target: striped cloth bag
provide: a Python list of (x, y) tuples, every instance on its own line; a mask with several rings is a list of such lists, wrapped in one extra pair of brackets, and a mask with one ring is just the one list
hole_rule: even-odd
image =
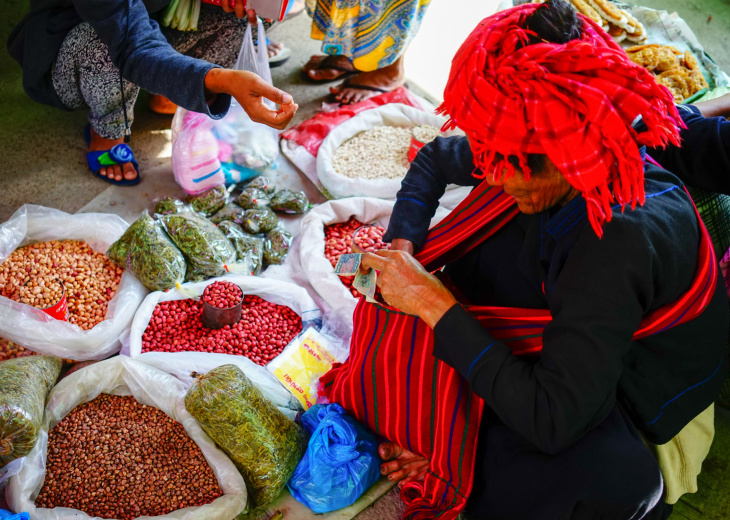
[[(434, 331), (419, 319), (388, 306), (368, 303), (361, 297), (354, 313), (354, 329), (349, 360), (325, 374), (322, 379), (328, 399), (338, 403), (359, 420), (391, 441), (431, 460), (424, 481), (407, 483), (401, 490), (401, 496), (407, 505), (405, 517), (417, 520), (456, 518), (464, 508), (472, 486), (477, 441), (483, 401), (471, 392), (468, 384), (455, 370), (432, 355)], [(514, 203), (500, 188), (494, 188), (483, 182), (450, 214), (429, 232), (424, 248), (415, 257), (431, 270), (456, 259), (496, 232), (518, 212)], [(549, 310), (542, 310), (464, 305), (466, 309), (497, 339), (509, 345), (515, 355), (536, 354), (542, 349), (542, 332), (551, 319)], [(709, 235), (700, 220), (703, 235), (696, 274), (691, 289), (675, 303), (657, 310), (644, 319), (634, 338), (638, 339), (692, 319), (704, 310), (714, 292), (717, 268)]]

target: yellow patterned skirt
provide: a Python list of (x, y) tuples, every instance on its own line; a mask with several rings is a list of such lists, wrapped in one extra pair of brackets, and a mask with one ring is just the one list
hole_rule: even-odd
[(388, 66), (401, 56), (420, 26), (424, 14), (431, 0), (306, 0), (307, 13), (313, 18), (311, 37), (323, 41), (322, 49), (324, 53), (332, 55), (343, 55), (350, 58), (355, 68), (361, 71), (371, 71)]

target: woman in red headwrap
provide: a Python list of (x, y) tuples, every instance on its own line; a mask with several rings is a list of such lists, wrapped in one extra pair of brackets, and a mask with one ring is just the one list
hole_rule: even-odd
[[(433, 356), (457, 371), (484, 402), (472, 485), (466, 509), (471, 518), (664, 518), (662, 477), (656, 460), (643, 440), (659, 445), (666, 443), (714, 403), (727, 369), (728, 303), (707, 234), (680, 179), (645, 158), (643, 148), (676, 145), (682, 123), (668, 91), (661, 87), (597, 26), (561, 0), (510, 8), (482, 21), (455, 56), (441, 111), (451, 117), (449, 126), (463, 129), (467, 138), (439, 138), (422, 149), (403, 182), (386, 235), (394, 249), (364, 256), (361, 269), (379, 270), (377, 282), (386, 303), (407, 314), (416, 315), (433, 330)], [(428, 233), (428, 224), (448, 183), (476, 186), (474, 192), (499, 193), (489, 200), (473, 198), (450, 223)], [(427, 463), (392, 443), (382, 445), (383, 469), (394, 480), (421, 477)], [(485, 241), (473, 237), (481, 215), (498, 197), (513, 209)], [(435, 265), (422, 259), (434, 242), (441, 242), (448, 283), (430, 273)], [(485, 309), (511, 316), (506, 325), (486, 329), (480, 313)], [(540, 343), (525, 350), (539, 355), (517, 356), (513, 344), (528, 339)], [(520, 328), (521, 337), (509, 337), (509, 328)]]

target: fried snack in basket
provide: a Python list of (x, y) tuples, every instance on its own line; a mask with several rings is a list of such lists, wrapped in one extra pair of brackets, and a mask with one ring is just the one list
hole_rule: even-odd
[(626, 51), (628, 56), (633, 62), (638, 64), (653, 72), (659, 61), (659, 57), (656, 44), (650, 44), (648, 45), (639, 45), (627, 48)]
[(709, 88), (708, 83), (701, 71), (696, 57), (688, 50), (683, 53), (674, 47), (656, 44), (635, 45), (626, 49), (628, 57), (634, 62), (644, 67), (655, 75), (657, 82), (667, 87), (673, 95), (675, 102), (680, 103), (703, 88)]
[(599, 12), (595, 9), (585, 0), (571, 0), (572, 4), (576, 11), (590, 19), (600, 25), (605, 26), (606, 22), (601, 16)]
[(621, 26), (627, 23), (628, 20), (624, 11), (616, 6), (608, 0), (586, 0), (603, 18), (615, 25)]
[(609, 22), (608, 34), (618, 43), (626, 39), (627, 35), (627, 31), (619, 26)]

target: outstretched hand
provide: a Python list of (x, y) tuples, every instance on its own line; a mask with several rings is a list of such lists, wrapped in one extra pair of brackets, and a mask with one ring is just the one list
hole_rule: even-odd
[[(233, 96), (252, 120), (258, 123), (262, 123), (280, 130), (284, 129), (292, 120), (298, 108), (289, 94), (269, 84), (253, 72), (218, 68), (209, 70), (205, 78), (205, 85), (207, 90), (215, 94), (226, 93)], [(281, 106), (278, 110), (272, 110), (264, 103), (264, 99), (268, 99)]]
[(386, 303), (408, 314), (417, 315), (433, 328), (440, 319), (457, 301), (448, 289), (434, 276), (425, 270), (421, 264), (410, 254), (404, 251), (381, 250), (376, 253), (365, 253), (362, 259), (360, 269), (363, 274), (372, 268), (379, 272), (377, 284)]

